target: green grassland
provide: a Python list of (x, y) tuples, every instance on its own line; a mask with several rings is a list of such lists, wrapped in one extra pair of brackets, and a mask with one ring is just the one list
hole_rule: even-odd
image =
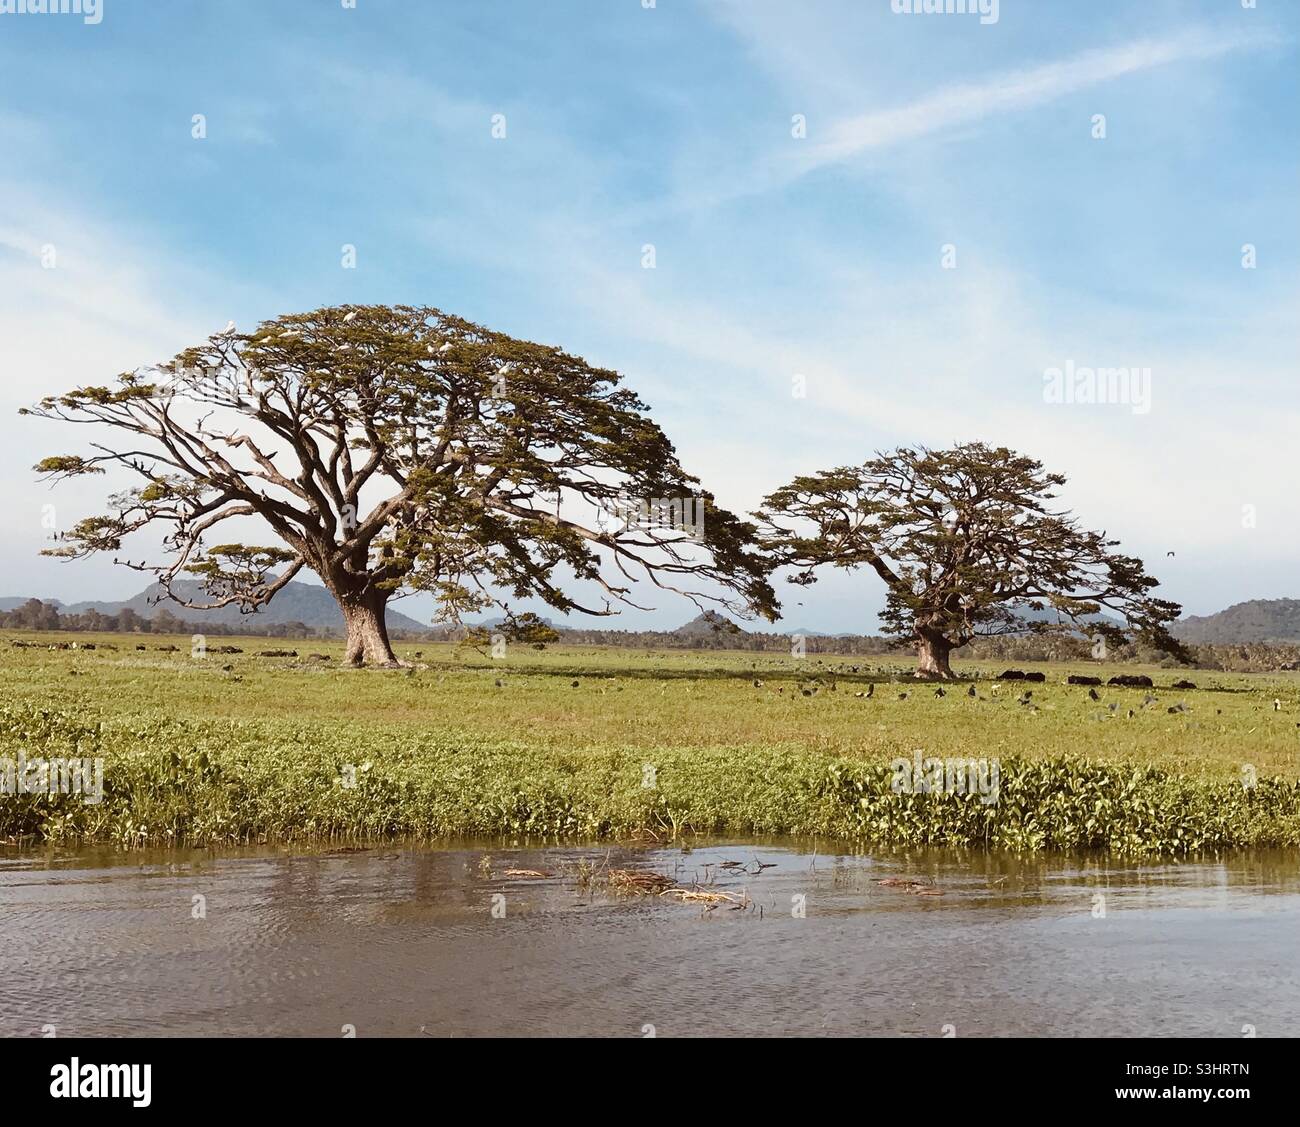
[[(105, 799), (94, 805), (75, 795), (0, 795), (0, 839), (111, 842), (127, 847), (174, 843), (212, 845), (267, 841), (423, 839), (470, 834), (584, 837), (705, 833), (808, 834), (886, 843), (1077, 849), (1176, 854), (1234, 846), (1300, 846), (1300, 678), (1080, 665), (1025, 665), (1047, 673), (1046, 684), (996, 683), (1001, 666), (957, 662), (963, 681), (943, 688), (913, 681), (905, 654), (896, 659), (781, 656), (735, 652), (512, 647), (504, 660), (449, 645), (398, 645), (410, 669), (357, 671), (338, 667), (342, 646), (280, 639), (208, 638), (245, 651), (193, 658), (188, 636), (9, 635), (0, 646), (0, 755), (103, 757)], [(997, 804), (963, 794), (901, 795), (892, 792), (890, 761), (920, 749), (928, 757), (998, 760), (1002, 782)], [(1099, 688), (1100, 702), (1064, 682), (1069, 673), (1113, 674), (1147, 672), (1155, 690)], [(299, 659), (254, 657), (261, 649), (297, 649)], [(43, 648), (72, 641), (95, 650)], [(1196, 690), (1168, 688), (1186, 675)]]

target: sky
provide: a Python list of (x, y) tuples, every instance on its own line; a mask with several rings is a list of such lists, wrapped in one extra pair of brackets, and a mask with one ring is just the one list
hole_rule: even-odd
[[(105, 560), (66, 562), (39, 557), (51, 531), (99, 510), (111, 482), (90, 478), (49, 489), (30, 469), (41, 456), (84, 449), (84, 430), (15, 413), (38, 398), (166, 359), (223, 327), (344, 302), (430, 304), (620, 371), (720, 503), (744, 513), (795, 475), (860, 461), (898, 445), (985, 441), (1027, 453), (1069, 478), (1060, 499), (1086, 527), (1104, 529), (1162, 579), (1160, 594), (1201, 615), (1250, 598), (1300, 597), (1300, 494), (1295, 474), (1300, 346), (1300, 3), (1238, 0), (1002, 0), (980, 12), (910, 12), (904, 0), (500, 0), (276, 0), (103, 1), (98, 16), (20, 12), (0, 2), (0, 265), (0, 595), (126, 599), (142, 578)], [(778, 584), (787, 629), (871, 631), (885, 592), (873, 575), (834, 573), (810, 589)], [(1083, 383), (1097, 367), (1132, 370), (1108, 403), (1052, 392), (1055, 369)], [(611, 627), (674, 627), (697, 613), (689, 603), (660, 595), (652, 612), (625, 612)], [(425, 621), (433, 608), (408, 599), (399, 609)]]

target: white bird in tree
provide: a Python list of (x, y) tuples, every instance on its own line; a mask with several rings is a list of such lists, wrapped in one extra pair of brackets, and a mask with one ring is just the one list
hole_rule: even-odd
[(441, 353), (451, 350), (452, 346), (450, 342), (444, 344), (439, 348), (438, 352)]
[(353, 321), (357, 315), (356, 311), (349, 311), (342, 320), (346, 323)]
[(227, 335), (233, 333), (236, 329), (236, 325), (234, 321), (230, 320), (222, 331), (222, 335)]

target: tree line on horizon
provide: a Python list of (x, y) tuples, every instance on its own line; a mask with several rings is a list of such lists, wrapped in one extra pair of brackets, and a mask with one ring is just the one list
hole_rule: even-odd
[[(0, 613), (0, 629), (16, 631), (236, 637), (263, 637), (298, 640), (336, 641), (345, 636), (341, 629), (296, 622), (264, 624), (252, 618), (245, 624), (187, 622), (163, 607), (148, 618), (128, 608), (111, 615), (94, 610), (67, 615), (51, 604), (32, 598), (19, 607)], [(791, 656), (794, 635), (756, 631), (695, 632), (574, 628), (559, 626), (552, 641), (565, 645), (675, 651), (734, 651)], [(1300, 642), (1188, 644), (1189, 660), (1185, 662), (1158, 648), (1132, 643), (1107, 652), (1104, 664), (1140, 664), (1234, 672), (1271, 672), (1300, 668)], [(1079, 636), (1003, 636), (972, 641), (963, 656), (973, 659), (1026, 662), (1095, 663), (1092, 641)], [(898, 656), (898, 641), (882, 635), (801, 635), (804, 654), (814, 659), (825, 656), (889, 658)], [(491, 645), (493, 629), (459, 625), (440, 625), (424, 631), (393, 629), (392, 640), (410, 644), (476, 642), (481, 650)]]
[[(884, 634), (917, 654), (917, 677), (950, 678), (952, 653), (991, 637), (1100, 634), (1113, 649), (1135, 642), (1186, 660), (1189, 652), (1168, 632), (1181, 607), (1153, 595), (1159, 582), (1103, 532), (1091, 531), (1053, 504), (1064, 478), (1028, 456), (976, 441), (941, 450), (903, 446), (856, 464), (802, 474), (770, 493), (748, 520), (724, 508), (680, 462), (673, 445), (620, 375), (553, 347), (516, 339), (430, 307), (356, 305), (281, 316), (240, 334), (233, 324), (170, 360), (42, 400), (26, 414), (95, 426), (122, 439), (43, 459), (36, 470), (53, 480), (120, 471), (138, 483), (108, 496), (108, 512), (80, 520), (46, 554), (73, 559), (110, 551), (118, 563), (152, 575), (174, 602), (197, 609), (234, 605), (249, 613), (263, 607), (304, 568), (314, 572), (338, 603), (346, 628), (346, 660), (353, 664), (395, 664), (384, 608), (398, 594), (420, 591), (434, 595), (443, 624), (494, 608), (505, 614), (504, 633), (526, 638), (537, 616), (515, 615), (510, 600), (536, 599), (564, 613), (610, 616), (656, 590), (746, 618), (779, 618), (774, 576), (808, 586), (829, 568), (868, 572), (885, 586)], [(153, 562), (119, 557), (129, 536), (160, 529), (163, 559)], [(276, 538), (270, 545), (224, 541), (226, 522), (256, 521)], [(171, 588), (182, 577), (199, 578), (208, 595), (198, 604)], [(633, 514), (688, 511), (690, 523), (646, 521)]]

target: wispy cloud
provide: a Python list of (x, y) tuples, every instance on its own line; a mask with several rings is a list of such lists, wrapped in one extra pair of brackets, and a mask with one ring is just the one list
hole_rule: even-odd
[(1069, 59), (1004, 72), (982, 81), (948, 85), (913, 103), (851, 117), (832, 126), (825, 141), (808, 146), (795, 168), (801, 173), (826, 164), (841, 161), (862, 152), (950, 130), (996, 115), (1021, 111), (1118, 78), (1178, 62), (1210, 58), (1238, 50), (1261, 46), (1270, 41), (1256, 35), (1216, 36), (1201, 31), (1166, 40), (1147, 40), (1083, 52)]
[(945, 84), (922, 98), (834, 121), (820, 135), (810, 134), (808, 141), (754, 158), (750, 167), (693, 176), (691, 185), (674, 197), (635, 209), (625, 219), (661, 214), (680, 214), (718, 206), (742, 198), (780, 190), (814, 171), (920, 139), (958, 133), (982, 121), (1032, 109), (1068, 95), (1171, 64), (1211, 59), (1239, 51), (1266, 49), (1281, 41), (1269, 32), (1218, 32), (1199, 27), (1174, 37), (1144, 39), (1089, 50), (1038, 65), (1005, 70), (979, 80)]

